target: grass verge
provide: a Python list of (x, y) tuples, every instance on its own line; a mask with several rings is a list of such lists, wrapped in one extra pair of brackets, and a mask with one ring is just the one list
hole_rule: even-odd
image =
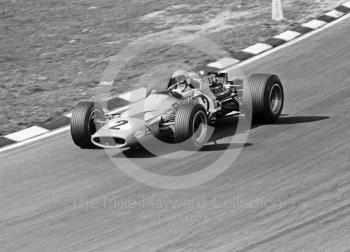
[[(344, 2), (336, 0), (307, 0), (285, 1), (285, 21), (279, 22), (271, 21), (271, 0), (193, 0), (189, 1), (179, 0), (142, 0), (94, 0), (48, 0), (42, 1), (13, 0), (0, 2), (0, 35), (0, 122), (0, 135), (4, 135), (32, 125), (36, 123), (49, 121), (55, 117), (71, 110), (78, 101), (90, 98), (94, 95), (102, 73), (107, 65), (107, 58), (116, 54), (130, 42), (145, 35), (178, 27), (183, 27), (193, 33), (197, 33), (217, 43), (227, 50), (232, 52), (268, 38), (300, 22), (304, 22), (313, 17)], [(160, 64), (165, 60), (182, 61), (190, 65), (197, 65), (203, 63), (203, 55), (199, 52), (173, 47), (152, 51), (132, 62), (124, 69), (122, 75), (117, 80), (118, 88), (113, 89), (115, 93), (127, 91), (133, 88), (130, 83), (137, 82), (137, 78), (147, 71), (154, 65)]]

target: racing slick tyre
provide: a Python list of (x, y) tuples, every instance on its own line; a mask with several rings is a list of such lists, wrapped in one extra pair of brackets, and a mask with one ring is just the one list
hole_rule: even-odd
[(86, 102), (81, 102), (77, 104), (73, 111), (70, 123), (71, 135), (73, 142), (78, 146), (82, 148), (97, 148), (91, 141), (91, 136), (97, 131), (98, 125), (97, 120), (104, 120), (104, 115), (103, 108), (99, 104), (89, 101), (84, 101)]
[(188, 150), (197, 150), (201, 149), (208, 139), (208, 122), (207, 113), (203, 106), (199, 104), (184, 104), (179, 107), (177, 111), (175, 116), (174, 131), (175, 142), (180, 144), (181, 149)]
[(168, 78), (160, 78), (149, 84), (147, 88), (146, 95), (147, 97), (153, 90), (162, 91), (167, 91), (169, 87), (170, 81), (170, 79)]
[[(284, 93), (282, 84), (279, 77), (277, 75), (265, 74), (252, 74), (248, 81), (247, 88), (243, 94), (243, 100), (244, 108), (248, 110), (252, 120), (254, 122), (273, 123), (280, 115), (282, 111), (284, 102)], [(249, 92), (247, 95), (247, 91)]]

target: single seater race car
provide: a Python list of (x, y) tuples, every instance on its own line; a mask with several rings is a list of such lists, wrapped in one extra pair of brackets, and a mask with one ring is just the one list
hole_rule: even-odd
[(106, 148), (114, 148), (131, 147), (139, 144), (140, 138), (151, 134), (157, 138), (176, 143), (186, 142), (186, 148), (198, 150), (208, 141), (208, 124), (213, 125), (219, 119), (223, 117), (238, 115), (242, 113), (250, 114), (252, 120), (267, 123), (273, 122), (280, 116), (284, 102), (284, 92), (280, 78), (273, 74), (253, 74), (246, 83), (242, 79), (234, 77), (231, 68), (220, 69), (207, 67), (199, 71), (185, 71), (185, 80), (181, 83), (171, 78), (161, 78), (148, 86), (145, 98), (129, 106), (123, 112), (119, 109), (105, 112), (102, 106), (92, 101), (79, 102), (73, 111), (71, 121), (71, 135), (75, 144), (82, 148), (91, 148), (95, 147)]

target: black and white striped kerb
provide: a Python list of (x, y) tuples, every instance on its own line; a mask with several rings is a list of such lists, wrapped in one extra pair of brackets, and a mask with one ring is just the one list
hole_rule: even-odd
[[(291, 41), (303, 35), (316, 30), (342, 17), (350, 12), (350, 0), (332, 10), (327, 12), (319, 17), (308, 22), (292, 28), (263, 42), (258, 43), (241, 50), (232, 53), (232, 58), (229, 59), (225, 58), (219, 60), (208, 64), (205, 68), (208, 69), (219, 69), (223, 70), (228, 67), (232, 66), (246, 60)], [(71, 113), (56, 118), (50, 122), (44, 123), (39, 123), (39, 124), (4, 136), (0, 136), (0, 148), (5, 146), (24, 141), (29, 139), (69, 125), (70, 121)], [(106, 101), (105, 106), (108, 110), (121, 106), (120, 111), (127, 109), (129, 103), (134, 102), (142, 98), (145, 94), (145, 89), (142, 88), (134, 91), (121, 94), (116, 97), (113, 97)]]
[(310, 21), (299, 26), (293, 28), (271, 38), (261, 43), (258, 43), (240, 51), (234, 52), (232, 56), (236, 59), (242, 61), (246, 60), (264, 52), (288, 42), (293, 40), (298, 37), (318, 29), (322, 27), (328, 23), (330, 23), (338, 19), (348, 13), (350, 13), (350, 1), (339, 6), (333, 10), (325, 13), (317, 18)]

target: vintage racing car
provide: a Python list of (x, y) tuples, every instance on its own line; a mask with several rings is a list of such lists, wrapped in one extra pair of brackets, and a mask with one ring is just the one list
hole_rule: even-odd
[(283, 86), (279, 77), (273, 74), (254, 74), (245, 82), (241, 79), (234, 76), (234, 66), (230, 66), (230, 59), (222, 59), (220, 67), (207, 66), (198, 71), (178, 71), (177, 75), (184, 77), (182, 81), (175, 78), (161, 78), (148, 85), (145, 98), (129, 106), (124, 110), (117, 109), (106, 112), (98, 103), (91, 101), (79, 102), (73, 111), (71, 121), (71, 135), (75, 144), (82, 148), (91, 148), (95, 147), (110, 148), (132, 147), (138, 144), (140, 137), (150, 135), (175, 143), (187, 142), (186, 149), (200, 149), (208, 140), (208, 124), (214, 125), (217, 120), (224, 117), (242, 114), (249, 114), (252, 120), (269, 123), (275, 121), (280, 115), (283, 108), (284, 98)]

